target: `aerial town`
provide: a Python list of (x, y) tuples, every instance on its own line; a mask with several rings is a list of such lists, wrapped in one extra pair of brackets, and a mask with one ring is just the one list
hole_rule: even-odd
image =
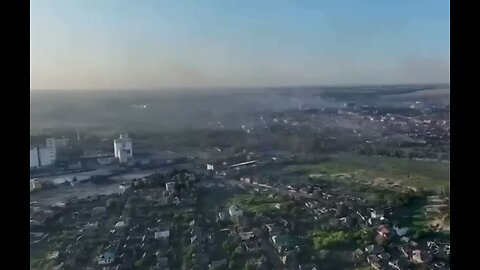
[[(396, 107), (383, 100), (383, 105), (359, 98), (336, 94), (336, 106), (321, 106), (302, 101), (289, 108), (248, 112), (239, 117), (229, 119), (196, 115), (195, 123), (205, 128), (176, 129), (161, 133), (132, 128), (113, 134), (85, 130), (63, 129), (32, 132), (30, 152), (30, 269), (310, 269), (450, 269), (450, 178), (449, 174), (450, 146), (450, 107), (441, 100), (413, 96)], [(155, 106), (153, 98), (128, 107), (129, 112), (146, 113)], [(321, 98), (328, 99), (331, 94), (327, 90)]]
[[(446, 0), (424, 1), (246, 1), (46, 1), (29, 2), (30, 72), (29, 260), (30, 270), (449, 270), (452, 265), (450, 231), (450, 1)], [(8, 98), (14, 123), (21, 106)], [(467, 258), (467, 269), (474, 269), (475, 261)], [(26, 188), (27, 178), (14, 182)]]

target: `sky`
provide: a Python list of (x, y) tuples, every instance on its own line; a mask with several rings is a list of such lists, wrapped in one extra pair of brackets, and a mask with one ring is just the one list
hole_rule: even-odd
[(354, 84), (437, 83), (450, 83), (450, 6), (447, 0), (407, 0), (397, 1), (351, 0), (331, 1), (309, 0), (204, 0), (74, 0), (68, 1), (30, 0), (30, 90), (49, 89), (160, 89), (184, 87), (249, 87)]

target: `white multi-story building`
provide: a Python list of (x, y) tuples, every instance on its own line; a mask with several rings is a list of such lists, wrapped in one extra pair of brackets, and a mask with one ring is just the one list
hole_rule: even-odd
[(40, 147), (30, 146), (30, 168), (37, 168), (43, 166), (47, 166), (52, 165), (55, 163), (56, 159), (56, 153), (57, 155), (55, 140), (54, 138), (49, 138), (47, 139), (46, 140), (46, 147), (38, 148)]
[(124, 135), (120, 135), (120, 137), (119, 138), (114, 140), (114, 156), (119, 159), (120, 163), (124, 163), (128, 161), (128, 159), (132, 158), (133, 156), (133, 151), (132, 142), (130, 138), (126, 134)]
[(47, 166), (52, 165), (55, 163), (56, 159), (56, 149), (54, 148), (48, 147), (46, 148), (40, 148), (39, 151), (40, 162), (40, 166)]
[(118, 153), (118, 159), (120, 163), (127, 163), (129, 158), (129, 154), (128, 154), (127, 150), (123, 149), (120, 149)]
[(55, 149), (56, 148), (55, 139), (53, 138), (47, 138), (46, 141), (46, 147), (49, 148)]
[(40, 166), (39, 153), (38, 148), (34, 146), (30, 146), (30, 168), (36, 168)]

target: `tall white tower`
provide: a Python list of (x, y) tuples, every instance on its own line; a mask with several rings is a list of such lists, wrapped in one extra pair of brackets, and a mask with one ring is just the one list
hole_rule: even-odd
[(127, 134), (123, 134), (125, 135), (120, 135), (118, 139), (114, 139), (114, 156), (119, 159), (120, 163), (124, 163), (129, 159), (133, 157), (133, 148), (131, 139), (129, 138)]

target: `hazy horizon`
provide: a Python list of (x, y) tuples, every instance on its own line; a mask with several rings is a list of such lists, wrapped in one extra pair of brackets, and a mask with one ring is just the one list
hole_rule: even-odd
[(161, 87), (153, 88), (99, 88), (77, 89), (73, 88), (67, 89), (30, 89), (30, 91), (35, 93), (40, 92), (54, 92), (73, 91), (71, 92), (80, 91), (120, 91), (124, 92), (133, 91), (173, 91), (190, 91), (188, 90), (197, 91), (209, 91), (244, 90), (252, 90), (259, 89), (272, 90), (279, 89), (277, 90), (295, 89), (295, 90), (316, 88), (320, 90), (333, 88), (344, 89), (371, 87), (385, 87), (410, 86), (424, 86), (426, 90), (429, 89), (450, 89), (450, 82), (445, 83), (400, 83), (378, 84), (357, 84), (353, 83), (349, 84), (336, 84), (314, 85), (291, 85), (269, 86), (245, 86), (241, 87), (229, 86), (205, 87), (171, 87), (159, 88)]
[(450, 80), (450, 48), (449, 1), (411, 1), (389, 2), (353, 1), (331, 2), (302, 1), (298, 2), (284, 1), (210, 1), (206, 2), (190, 1), (74, 1), (62, 2), (46, 0), (31, 1), (30, 30), (30, 90), (118, 90), (141, 89), (149, 90), (229, 88), (283, 87), (415, 84), (448, 84)]

